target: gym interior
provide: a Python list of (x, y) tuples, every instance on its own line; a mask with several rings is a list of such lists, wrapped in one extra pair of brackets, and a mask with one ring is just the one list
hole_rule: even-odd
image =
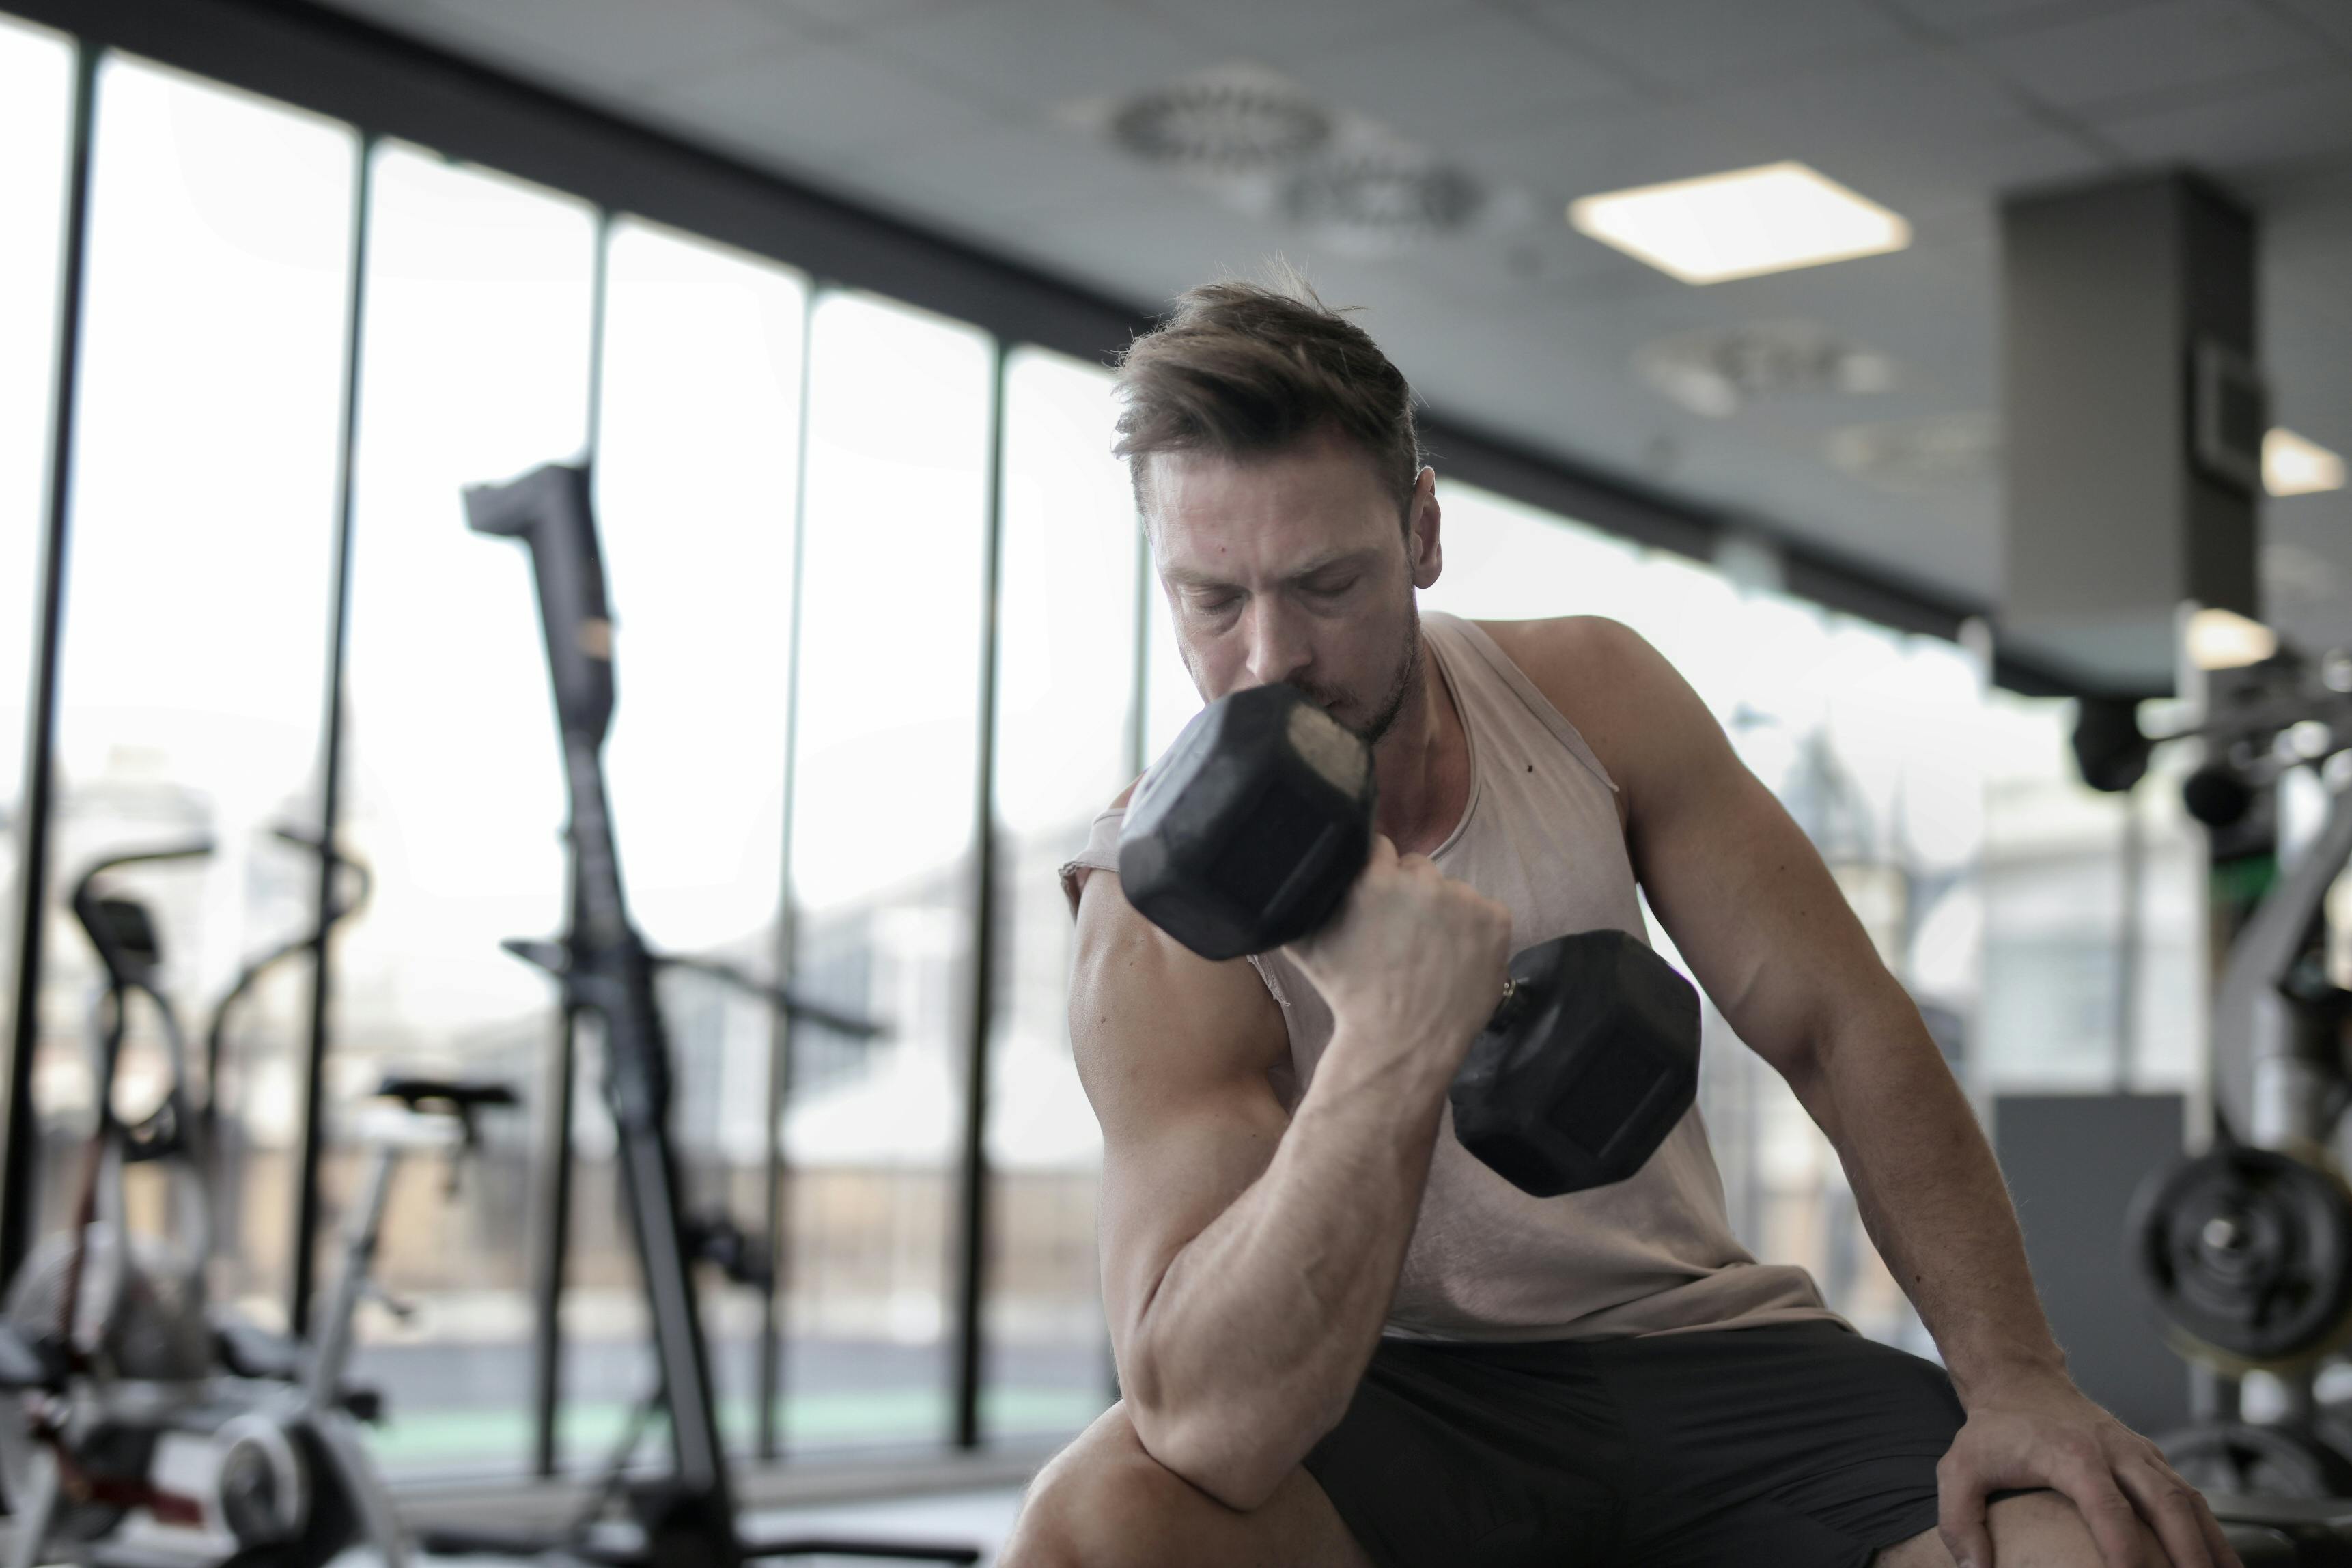
[[(594, 1562), (997, 1561), (1032, 1475), (1120, 1395), (1097, 1249), (1103, 1135), (1072, 1058), (1072, 910), (1055, 871), (1201, 708), (1115, 440), (1114, 363), (1185, 289), (1285, 263), (1373, 336), (1411, 382), (1444, 519), (1444, 571), (1419, 605), (1480, 622), (1605, 615), (1660, 650), (1810, 841), (1950, 1068), (2000, 1161), (2042, 1302), (2074, 1380), (2215, 1501), (2247, 1562), (2352, 1562), (2351, 1199), (2342, 1179), (2352, 1055), (2352, 5), (2294, 0), (0, 0), (0, 1464), (11, 1562), (367, 1562), (540, 1552)], [(1740, 1245), (1809, 1272), (1828, 1307), (1868, 1338), (1937, 1358), (1828, 1137), (1703, 994), (1696, 1098)], [(208, 1415), (105, 1403), (204, 1383)]]

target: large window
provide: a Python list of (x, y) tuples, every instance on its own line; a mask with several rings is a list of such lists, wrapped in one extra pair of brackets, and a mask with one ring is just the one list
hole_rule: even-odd
[(1072, 922), (1055, 872), (1084, 846), (1090, 826), (1137, 769), (1139, 536), (1124, 467), (1109, 456), (1112, 408), (1107, 373), (1033, 350), (1016, 354), (1007, 367), (995, 783), (998, 892), (993, 910), (998, 975), (988, 1148), (994, 1172), (986, 1417), (992, 1435), (1075, 1431), (1105, 1405), (1109, 1383), (1093, 1237), (1099, 1135), (1070, 1058), (1066, 1001)]
[[(0, 837), (0, 951), (15, 953), (17, 936), (16, 847), (34, 626), (51, 433), (49, 407), (58, 321), (58, 281), (73, 74), (72, 47), (58, 37), (0, 19), (0, 211), (11, 216), (0, 228), (0, 621), (16, 629), (0, 637), (0, 825), (7, 829)], [(16, 997), (0, 995), (0, 1029), (13, 1029)]]
[[(720, 959), (764, 979), (775, 973), (782, 890), (801, 381), (807, 290), (796, 274), (646, 224), (615, 223), (608, 248), (595, 492), (615, 616), (618, 699), (607, 768), (626, 888), (647, 940), (662, 951)], [(772, 1131), (767, 1121), (776, 1022), (763, 1004), (704, 974), (680, 969), (663, 977), (662, 994), (677, 1067), (673, 1125), (698, 1211), (723, 1213), (749, 1236), (764, 1235)], [(566, 1407), (586, 1437), (649, 1390), (653, 1374), (645, 1311), (610, 1157), (612, 1131), (593, 1072), (583, 1062), (572, 1141), (579, 1169), (570, 1285), (565, 1294)], [(734, 1441), (747, 1439), (759, 1376), (760, 1302), (756, 1290), (715, 1284), (703, 1294), (724, 1418)]]
[[(346, 129), (119, 57), (100, 69), (57, 755), (59, 793), (52, 848), (59, 894), (96, 858), (207, 840), (210, 857), (124, 877), (154, 908), (173, 1000), (195, 1043), (244, 960), (306, 927), (317, 873), (306, 856), (272, 837), (278, 826), (316, 833), (320, 721), (324, 704), (355, 140)], [(215, 1286), (251, 1312), (283, 1315), (301, 1051), (307, 1047), (307, 963), (284, 964), (245, 1001), (224, 1037), (214, 1223), (224, 1243)], [(58, 1136), (79, 1138), (92, 1101), (81, 1024), (98, 967), (85, 938), (60, 913), (53, 918), (37, 1094)], [(120, 1107), (152, 1103), (167, 1069), (160, 1037), (143, 1018), (117, 1078)]]
[(793, 1285), (787, 1438), (797, 1445), (936, 1441), (947, 1429), (950, 1177), (971, 1038), (974, 814), (993, 351), (980, 332), (866, 295), (825, 294), (813, 311), (791, 860), (795, 981), (815, 997), (887, 1026), (880, 1040), (852, 1040), (814, 1026), (798, 1029), (784, 1150), (793, 1168), (787, 1270)]
[[(335, 1115), (322, 1181), (331, 1201), (353, 1190), (368, 1121), (358, 1113), (387, 1070), (499, 1077), (535, 1092), (558, 1021), (548, 980), (499, 949), (501, 938), (551, 936), (562, 923), (562, 782), (539, 624), (524, 552), (467, 531), (459, 489), (579, 454), (586, 437), (595, 221), (585, 205), (407, 147), (385, 146), (373, 158), (357, 450), (343, 839), (375, 872), (375, 899), (340, 944), (330, 1098)], [(419, 1309), (404, 1324), (370, 1310), (356, 1372), (397, 1391), (379, 1447), (394, 1463), (427, 1468), (522, 1461), (527, 1426), (530, 1316), (526, 1265), (536, 1238), (526, 1204), (531, 1116), (508, 1113), (485, 1120), (486, 1149), (452, 1198), (435, 1160), (409, 1160), (388, 1212), (379, 1274)]]

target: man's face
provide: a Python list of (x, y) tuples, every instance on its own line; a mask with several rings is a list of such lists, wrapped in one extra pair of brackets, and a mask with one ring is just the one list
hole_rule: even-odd
[(1412, 500), (1412, 531), (1403, 529), (1397, 502), (1360, 448), (1336, 436), (1317, 436), (1274, 454), (1239, 462), (1207, 452), (1162, 453), (1150, 457), (1147, 488), (1150, 539), (1183, 658), (1204, 700), (1280, 680), (1297, 685), (1346, 726), (1376, 742), (1413, 692), (1420, 675), (1419, 631), (1412, 590), (1435, 582), (1440, 565), (1433, 475), (1423, 470)]

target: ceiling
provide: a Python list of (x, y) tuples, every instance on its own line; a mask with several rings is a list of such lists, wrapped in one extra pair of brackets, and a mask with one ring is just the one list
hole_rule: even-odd
[[(1950, 601), (1997, 605), (2001, 568), (1997, 465), (1956, 458), (1893, 488), (1834, 465), (1857, 426), (1984, 430), (1997, 400), (1996, 201), (2004, 193), (2174, 163), (2200, 167), (2250, 205), (2262, 220), (2263, 352), (2277, 421), (2352, 454), (2352, 0), (331, 0), (339, 7), (629, 118), (984, 247), (1148, 311), (1190, 285), (1287, 256), (1331, 302), (1352, 304), (1432, 406), (1454, 421), (1657, 488), (1773, 534), (1806, 539)], [(1245, 66), (1277, 72), (1339, 113), (1457, 165), (1492, 194), (1469, 231), (1379, 256), (1350, 249), (1122, 153), (1101, 129), (1103, 104), (1201, 72)], [(1901, 253), (1702, 288), (1686, 287), (1569, 229), (1563, 206), (1583, 194), (1792, 157), (1906, 216), (1916, 241)], [(1779, 392), (1712, 416), (1681, 405), (1637, 366), (1671, 339), (1798, 322), (1892, 364), (1889, 387)], [(2268, 502), (2264, 569), (2272, 616), (2309, 641), (2352, 637), (2352, 492)]]

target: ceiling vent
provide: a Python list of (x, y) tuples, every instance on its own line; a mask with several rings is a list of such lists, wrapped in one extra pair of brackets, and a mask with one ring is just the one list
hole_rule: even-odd
[(1839, 339), (1826, 328), (1807, 321), (1758, 322), (1727, 330), (1683, 334), (1645, 345), (1633, 356), (1634, 372), (1647, 385), (1690, 411), (1711, 417), (1728, 417), (1753, 398), (1789, 395), (1860, 395), (1889, 391), (1898, 380), (1893, 361), (1878, 352)]
[(1853, 478), (1896, 494), (1916, 495), (1971, 485), (1993, 475), (2000, 454), (1999, 423), (1990, 413), (1970, 412), (1850, 426), (1833, 432), (1828, 438), (1825, 454), (1832, 466)]
[(1286, 169), (1309, 158), (1331, 141), (1332, 117), (1300, 92), (1276, 81), (1197, 78), (1140, 95), (1118, 109), (1110, 121), (1111, 135), (1125, 151), (1152, 162), (1202, 174), (1239, 174)]
[(1483, 195), (1475, 181), (1457, 169), (1413, 158), (1372, 156), (1321, 161), (1300, 173), (1286, 188), (1283, 205), (1290, 218), (1364, 248), (1407, 245), (1461, 232), (1479, 215)]
[(1326, 105), (1281, 73), (1251, 62), (1234, 62), (1205, 69), (1128, 99), (1079, 100), (1062, 106), (1058, 117), (1134, 158), (1175, 174), (1253, 218), (1286, 223), (1338, 253), (1373, 258), (1436, 239), (1524, 225), (1533, 207), (1515, 192), (1489, 189), (1463, 170), (1363, 115)]

